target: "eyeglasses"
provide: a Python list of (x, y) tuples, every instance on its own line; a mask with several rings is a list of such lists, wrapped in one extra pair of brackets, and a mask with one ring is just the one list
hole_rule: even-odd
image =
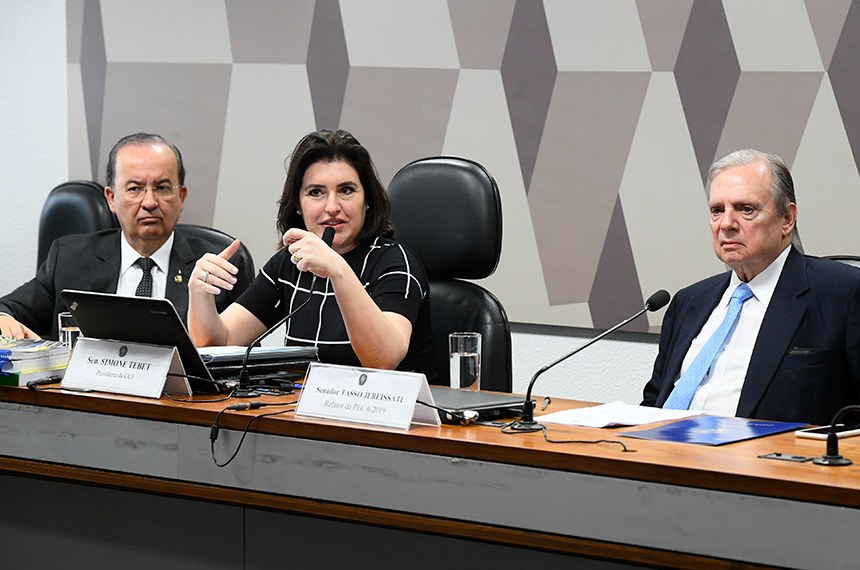
[(182, 184), (172, 185), (164, 183), (152, 186), (128, 186), (124, 191), (127, 198), (134, 201), (143, 199), (148, 189), (152, 191), (156, 198), (160, 198), (164, 199), (173, 197), (178, 189), (182, 187)]

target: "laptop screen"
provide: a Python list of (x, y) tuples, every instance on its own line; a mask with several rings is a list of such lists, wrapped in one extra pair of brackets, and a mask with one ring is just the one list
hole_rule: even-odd
[(109, 294), (65, 289), (61, 294), (83, 335), (87, 337), (176, 347), (193, 393), (217, 393), (222, 390), (212, 377), (190, 337), (174, 306), (169, 300), (144, 297), (129, 297)]

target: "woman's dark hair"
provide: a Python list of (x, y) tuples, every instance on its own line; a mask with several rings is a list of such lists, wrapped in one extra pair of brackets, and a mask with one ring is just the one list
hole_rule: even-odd
[(352, 166), (358, 174), (364, 193), (367, 209), (363, 228), (359, 238), (359, 243), (365, 243), (379, 236), (393, 236), (393, 226), (390, 219), (390, 204), (387, 194), (380, 181), (376, 169), (368, 152), (348, 131), (339, 130), (322, 130), (310, 133), (301, 139), (288, 159), (287, 176), (279, 203), (277, 223), (278, 231), (282, 234), (292, 227), (306, 229), (302, 215), (298, 213), (300, 193), (304, 175), (308, 168), (317, 162), (333, 162), (342, 161)]

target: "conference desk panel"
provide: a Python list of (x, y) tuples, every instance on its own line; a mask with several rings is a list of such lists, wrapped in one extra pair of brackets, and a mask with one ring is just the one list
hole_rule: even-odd
[[(182, 403), (98, 394), (77, 394), (9, 388), (0, 390), (0, 468), (9, 473), (139, 492), (242, 509), (246, 543), (279, 526), (269, 518), (298, 517), (302, 529), (326, 527), (313, 535), (346, 538), (375, 528), (392, 558), (380, 557), (378, 568), (435, 541), (491, 561), (490, 545), (497, 548), (500, 562), (543, 555), (546, 568), (566, 556), (591, 557), (637, 565), (698, 568), (749, 565), (807, 568), (850, 568), (858, 551), (854, 537), (860, 524), (860, 472), (856, 466), (838, 468), (760, 459), (756, 456), (775, 451), (797, 455), (822, 455), (825, 443), (797, 439), (790, 433), (717, 447), (618, 438), (620, 431), (550, 426), (554, 438), (623, 441), (632, 452), (624, 453), (617, 444), (550, 444), (539, 433), (506, 435), (493, 428), (473, 426), (416, 427), (406, 432), (371, 427), (297, 419), (290, 412), (256, 421), (234, 462), (222, 469), (215, 465), (210, 454), (210, 426), (225, 403)], [(253, 412), (230, 412), (221, 416), (222, 431), (214, 449), (222, 461), (233, 452), (250, 417), (274, 410), (263, 408)], [(860, 459), (860, 444), (845, 439), (842, 453)], [(555, 401), (553, 410), (586, 404)]]

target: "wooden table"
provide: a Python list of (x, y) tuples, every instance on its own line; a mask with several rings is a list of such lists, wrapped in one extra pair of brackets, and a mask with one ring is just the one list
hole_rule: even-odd
[[(741, 568), (746, 567), (855, 568), (860, 550), (860, 466), (835, 467), (757, 458), (768, 452), (814, 456), (824, 454), (824, 442), (797, 439), (790, 433), (717, 447), (618, 438), (621, 431), (550, 426), (552, 438), (623, 441), (632, 452), (624, 453), (618, 444), (550, 444), (539, 433), (507, 435), (494, 428), (473, 426), (415, 427), (408, 432), (294, 418), (290, 412), (257, 420), (233, 463), (217, 468), (210, 454), (210, 428), (219, 411), (234, 401), (182, 403), (103, 394), (84, 394), (2, 387), (0, 391), (0, 488), (10, 501), (0, 511), (0, 527), (15, 536), (0, 558), (14, 561), (16, 568), (40, 568), (48, 565), (110, 567), (119, 559), (124, 567), (187, 568), (190, 559), (207, 568), (263, 568), (290, 562), (292, 567), (339, 567), (351, 560), (379, 568), (434, 568), (449, 564), (533, 565), (537, 568), (565, 568), (586, 560), (594, 567)], [(223, 413), (215, 451), (221, 462), (232, 453), (249, 418), (280, 409), (267, 406), (261, 410)], [(842, 441), (841, 454), (860, 462), (860, 437)], [(587, 404), (555, 401), (547, 412)], [(46, 538), (59, 549), (40, 549)]]

